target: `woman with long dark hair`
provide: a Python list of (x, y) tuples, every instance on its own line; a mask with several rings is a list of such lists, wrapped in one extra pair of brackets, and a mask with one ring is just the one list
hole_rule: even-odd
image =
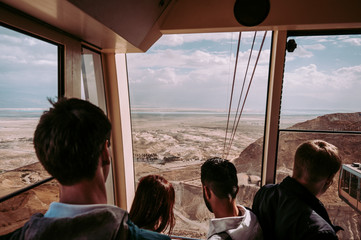
[(172, 184), (162, 177), (158, 175), (148, 175), (140, 179), (129, 215), (131, 219), (138, 227), (158, 232), (162, 232), (168, 228), (168, 234), (172, 234), (171, 233), (175, 224), (175, 220), (173, 210), (175, 199), (175, 193)]

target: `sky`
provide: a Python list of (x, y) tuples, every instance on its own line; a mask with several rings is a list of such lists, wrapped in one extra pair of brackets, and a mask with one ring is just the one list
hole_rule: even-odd
[[(157, 109), (201, 111), (201, 110), (228, 111), (237, 50), (238, 33), (211, 33), (201, 34), (164, 35), (145, 53), (127, 53), (130, 96), (132, 110)], [(361, 35), (341, 35), (339, 36), (320, 36), (294, 37), (298, 46), (293, 53), (286, 53), (286, 60), (283, 86), (282, 113), (305, 112), (350, 112), (361, 111)], [(0, 27), (0, 108), (33, 108), (49, 106), (46, 97), (55, 97), (57, 93), (57, 47), (49, 43)], [(253, 70), (254, 74), (244, 107), (244, 113), (264, 113), (266, 105), (271, 38), (271, 32), (267, 33), (257, 66), (254, 71), (255, 62), (259, 52), (264, 32), (257, 32), (247, 75), (245, 74), (255, 32), (244, 32), (241, 36), (241, 41), (235, 80), (232, 108), (236, 108), (244, 79), (244, 90), (242, 95), (244, 99)]]
[[(139, 53), (127, 54), (130, 95), (133, 108), (150, 108), (154, 107), (163, 108), (198, 109), (210, 109), (221, 111), (228, 109), (232, 86), (237, 49), (238, 33), (215, 33), (211, 34), (165, 35), (150, 49), (145, 54)], [(271, 33), (267, 33), (249, 92), (247, 98), (250, 104), (244, 106), (249, 110), (264, 111), (266, 98)], [(244, 79), (254, 33), (242, 33), (241, 40), (239, 58), (233, 97), (234, 101), (232, 105), (237, 106)], [(261, 44), (264, 32), (257, 33), (246, 79), (243, 96), (244, 96), (250, 80)]]
[[(152, 48), (145, 53), (127, 54), (130, 91), (131, 100), (133, 108), (177, 108), (218, 109), (228, 111), (238, 38), (238, 33), (215, 33), (205, 34), (164, 35)], [(347, 35), (343, 36), (320, 36), (294, 37), (298, 46), (293, 53), (286, 53), (286, 59), (281, 110), (283, 114), (310, 112), (324, 113), (335, 112), (351, 112), (360, 111), (361, 101), (361, 35)], [(269, 31), (265, 41), (245, 105), (244, 112), (253, 113), (264, 113), (266, 100), (271, 36)], [(242, 33), (236, 80), (235, 91), (233, 97), (232, 109), (236, 108), (245, 74), (254, 32)], [(264, 32), (258, 32), (257, 37), (246, 80), (247, 87), (262, 38)]]
[(0, 27), (0, 108), (43, 108), (48, 106), (47, 97), (53, 98), (57, 96), (57, 80), (58, 76), (57, 69), (57, 48), (56, 46), (29, 36), (19, 33), (1, 26)]

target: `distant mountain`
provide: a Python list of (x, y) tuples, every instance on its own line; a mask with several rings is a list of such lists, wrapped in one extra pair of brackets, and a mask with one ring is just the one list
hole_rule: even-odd
[[(338, 147), (343, 161), (343, 163), (361, 162), (361, 153), (360, 149), (361, 141), (361, 135), (351, 134), (310, 133), (294, 132), (281, 132), (279, 138), (277, 162), (279, 163), (277, 168), (285, 172), (291, 172), (293, 165), (293, 157), (298, 145), (305, 141), (315, 139), (322, 139)], [(348, 132), (357, 131), (361, 132), (361, 115), (360, 111), (355, 113), (337, 113), (324, 115), (311, 120), (310, 120), (296, 124), (287, 129), (334, 131), (346, 131)], [(250, 174), (259, 175), (261, 170), (261, 163), (263, 147), (263, 138), (260, 138), (246, 148), (241, 153), (238, 158), (234, 159), (238, 172), (246, 172)]]

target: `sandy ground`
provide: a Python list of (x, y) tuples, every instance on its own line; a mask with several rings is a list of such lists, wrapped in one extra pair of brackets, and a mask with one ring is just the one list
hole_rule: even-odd
[(8, 171), (13, 169), (33, 163), (37, 162), (37, 160), (32, 143), (34, 130), (39, 120), (35, 118), (11, 119), (6, 119), (0, 118), (0, 172)]
[[(176, 225), (173, 234), (188, 237), (205, 238), (208, 227), (208, 219), (212, 216), (206, 208), (203, 201), (200, 180), (200, 166), (207, 158), (215, 156), (223, 156), (225, 132), (224, 117), (203, 115), (170, 117), (165, 115), (150, 116), (144, 115), (140, 117), (133, 114), (133, 143), (135, 162), (135, 169), (136, 181), (142, 176), (150, 174), (159, 174), (171, 181), (176, 190), (176, 203), (175, 207)], [(32, 135), (38, 119), (12, 120), (0, 119), (0, 197), (48, 176), (37, 162), (32, 145)], [(33, 212), (45, 212), (49, 203), (56, 200), (58, 196), (56, 182), (42, 186), (16, 198), (0, 204), (0, 234), (13, 230), (22, 225)], [(242, 119), (234, 139), (232, 147), (227, 158), (232, 159), (237, 158), (244, 149), (263, 135), (263, 124), (264, 118), (259, 116), (249, 116)], [(238, 177), (241, 186), (238, 198), (238, 202), (250, 207), (254, 195), (257, 190), (257, 176), (249, 175), (240, 172)], [(345, 215), (344, 211), (340, 212), (337, 207), (331, 206), (329, 211), (333, 221), (338, 222), (347, 222), (347, 226), (354, 229), (361, 228), (354, 219), (361, 218), (351, 211)], [(292, 125), (291, 119), (287, 119), (283, 124)], [(290, 169), (284, 168), (285, 175), (290, 174)], [(326, 202), (331, 201), (329, 196), (324, 196)], [(336, 191), (334, 185), (331, 191)]]

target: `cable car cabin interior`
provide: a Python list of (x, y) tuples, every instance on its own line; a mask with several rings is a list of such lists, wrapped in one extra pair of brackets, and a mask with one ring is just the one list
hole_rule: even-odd
[(240, 189), (236, 201), (250, 208), (256, 191), (265, 184), (281, 182), (284, 177), (292, 174), (294, 152), (299, 144), (309, 139), (321, 139), (338, 146), (343, 163), (339, 186), (335, 182), (320, 199), (326, 207), (332, 222), (344, 228), (337, 236), (341, 239), (361, 239), (360, 190), (360, 171), (348, 164), (360, 161), (361, 123), (360, 97), (361, 81), (361, 0), (340, 1), (318, 0), (291, 1), (281, 0), (259, 1), (257, 6), (251, 6), (241, 0), (220, 1), (216, 0), (155, 0), (151, 1), (93, 0), (1, 0), (0, 7), (0, 99), (0, 236), (23, 226), (33, 213), (46, 211), (50, 203), (59, 199), (57, 183), (42, 167), (36, 158), (32, 144), (33, 133), (42, 112), (51, 106), (46, 98), (70, 97), (85, 99), (100, 107), (112, 122), (111, 140), (112, 154), (111, 171), (107, 181), (108, 202), (129, 211), (139, 178), (149, 174), (160, 174), (172, 183), (176, 191), (175, 208), (176, 224), (171, 235), (187, 238), (205, 239), (208, 228), (208, 219), (212, 217), (203, 201), (200, 179), (200, 166), (207, 158), (218, 155), (231, 160), (237, 168)]

